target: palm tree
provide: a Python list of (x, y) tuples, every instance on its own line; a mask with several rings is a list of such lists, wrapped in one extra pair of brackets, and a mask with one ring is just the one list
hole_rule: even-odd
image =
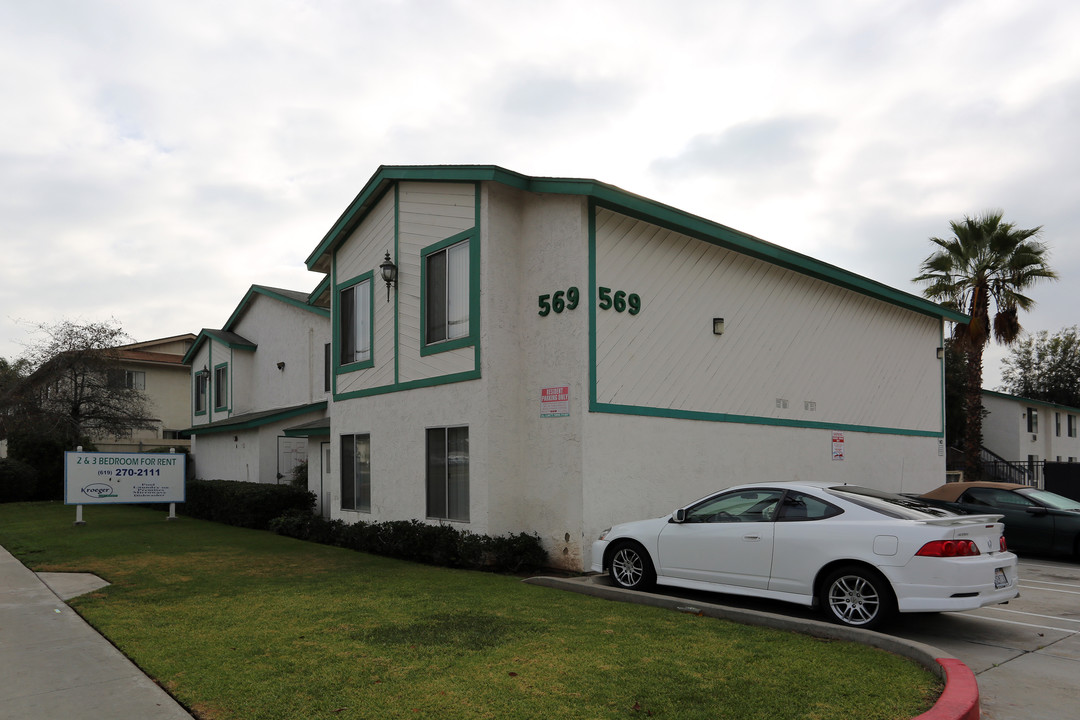
[(1015, 341), (1021, 332), (1018, 316), (1019, 310), (1029, 310), (1035, 302), (1023, 293), (1042, 279), (1056, 279), (1057, 275), (1046, 263), (1048, 248), (1036, 239), (1042, 228), (1021, 229), (1003, 220), (1003, 211), (991, 210), (978, 217), (966, 217), (961, 221), (950, 221), (953, 238), (929, 238), (937, 248), (921, 265), (922, 274), (913, 281), (926, 284), (924, 296), (968, 315), (970, 322), (954, 326), (953, 338), (966, 357), (964, 407), (967, 423), (964, 445), (965, 470), (971, 478), (981, 475), (980, 458), (983, 410), (981, 400), (984, 350), (992, 337), (999, 343), (1007, 345)]

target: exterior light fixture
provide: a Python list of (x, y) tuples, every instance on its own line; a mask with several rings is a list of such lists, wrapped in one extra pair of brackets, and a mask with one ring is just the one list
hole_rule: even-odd
[(724, 325), (725, 323), (724, 318), (713, 318), (713, 335), (722, 335), (724, 332)]
[(284, 371), (286, 365), (284, 361), (281, 361), (277, 363), (277, 367), (280, 371)]
[(207, 366), (205, 363), (204, 366), (201, 372), (205, 375), (209, 376), (209, 371)]
[(387, 287), (387, 300), (389, 303), (390, 297), (390, 287), (396, 286), (397, 272), (397, 267), (391, 259), (388, 250), (385, 254), (384, 262), (380, 266), (380, 270), (381, 276)]
[(944, 358), (944, 350), (941, 346), (936, 349), (936, 356), (939, 360)]

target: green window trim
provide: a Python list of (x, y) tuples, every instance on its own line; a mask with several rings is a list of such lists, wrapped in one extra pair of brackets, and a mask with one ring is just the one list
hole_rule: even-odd
[[(352, 372), (375, 367), (374, 330), (374, 271), (371, 270), (335, 286), (333, 305), (338, 312), (333, 321), (333, 342), (332, 349), (333, 375)], [(342, 335), (341, 322), (342, 292), (367, 282), (368, 317), (367, 322), (368, 346), (369, 350), (367, 359), (349, 363), (341, 363), (342, 344), (343, 340)]]
[[(420, 255), (420, 356), (427, 356), (476, 345), (479, 333), (479, 278), (480, 250), (478, 225), (422, 249)], [(431, 342), (427, 338), (428, 318), (427, 275), (428, 258), (463, 242), (469, 242), (469, 287), (468, 291), (469, 313), (469, 333), (461, 337)]]
[[(212, 405), (214, 412), (229, 412), (230, 408), (228, 389), (230, 382), (229, 364), (227, 362), (214, 365), (212, 377), (214, 381), (210, 383), (213, 397)], [(219, 371), (223, 371), (224, 382), (225, 386), (224, 393), (221, 392), (221, 385), (218, 381)]]

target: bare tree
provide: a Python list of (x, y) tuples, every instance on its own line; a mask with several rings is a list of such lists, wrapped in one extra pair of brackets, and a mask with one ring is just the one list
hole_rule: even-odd
[(8, 388), (0, 400), (0, 412), (28, 431), (62, 438), (70, 448), (87, 437), (122, 436), (136, 429), (153, 428), (150, 403), (146, 395), (129, 381), (115, 348), (131, 340), (114, 320), (107, 322), (62, 321), (34, 325), (38, 340), (28, 345), (20, 361), (31, 372)]

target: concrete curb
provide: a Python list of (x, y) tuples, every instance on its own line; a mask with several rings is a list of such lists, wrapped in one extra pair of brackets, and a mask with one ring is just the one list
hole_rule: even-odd
[(608, 584), (606, 576), (594, 575), (573, 578), (540, 577), (525, 578), (525, 583), (589, 595), (614, 601), (639, 604), (790, 631), (825, 639), (843, 640), (868, 645), (911, 659), (934, 673), (945, 682), (945, 689), (933, 707), (914, 720), (978, 720), (980, 716), (978, 689), (974, 674), (963, 662), (932, 646), (872, 631), (847, 627), (811, 619), (792, 618), (760, 611), (728, 607), (618, 588)]

